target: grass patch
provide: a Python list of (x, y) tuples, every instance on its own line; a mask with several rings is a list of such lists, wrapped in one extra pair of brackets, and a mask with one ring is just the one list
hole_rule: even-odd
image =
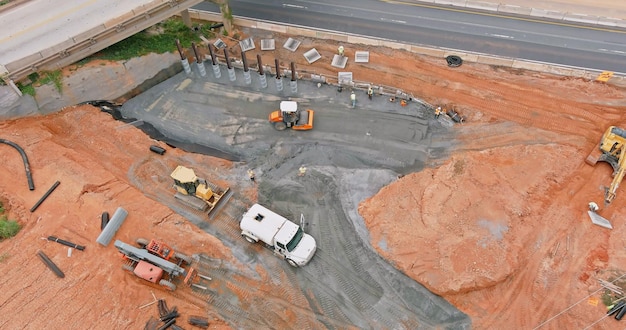
[(12, 237), (16, 235), (22, 227), (17, 222), (12, 220), (8, 220), (6, 215), (4, 214), (6, 210), (0, 201), (0, 239), (4, 239)]
[(42, 85), (44, 85), (52, 82), (60, 94), (62, 91), (62, 75), (60, 70), (55, 70), (57, 71), (49, 71), (43, 72), (40, 76), (40, 78), (37, 82)]
[(7, 219), (6, 215), (1, 215), (0, 218), (0, 238), (3, 239), (9, 238), (14, 236), (20, 231), (21, 227), (16, 221), (10, 220)]
[(35, 89), (33, 85), (32, 84), (24, 85), (20, 83), (17, 83), (17, 85), (20, 91), (24, 94), (30, 95), (34, 97), (35, 95)]
[(140, 32), (76, 63), (81, 65), (95, 59), (115, 61), (125, 60), (153, 53), (161, 54), (176, 51), (176, 40), (180, 41), (182, 47), (186, 49), (191, 48), (191, 42), (201, 42), (200, 35), (212, 37), (213, 33), (209, 28), (211, 24), (194, 24), (193, 28), (187, 27), (180, 18), (171, 18), (146, 30)]

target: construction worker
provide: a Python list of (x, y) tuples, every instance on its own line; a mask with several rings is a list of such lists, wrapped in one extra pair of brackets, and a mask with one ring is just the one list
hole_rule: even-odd
[(338, 54), (343, 57), (344, 55), (344, 48), (341, 44), (338, 48)]
[(406, 100), (402, 99), (400, 102), (400, 105), (403, 107), (407, 106), (407, 104), (408, 104)]
[(306, 173), (307, 168), (303, 165), (299, 168), (298, 176), (304, 176)]
[(253, 170), (249, 169), (248, 169), (247, 173), (249, 177), (249, 179), (253, 182), (255, 182), (255, 174)]
[(354, 91), (352, 91), (350, 97), (351, 102), (352, 104), (352, 108), (355, 108), (356, 104), (356, 96)]
[(439, 118), (440, 115), (442, 111), (441, 107), (437, 107), (435, 110), (435, 118)]
[(368, 98), (371, 100), (372, 100), (373, 94), (373, 90), (371, 86), (369, 86), (367, 93), (368, 94)]

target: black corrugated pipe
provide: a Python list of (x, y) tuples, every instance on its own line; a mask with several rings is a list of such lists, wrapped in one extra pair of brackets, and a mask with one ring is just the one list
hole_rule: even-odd
[(196, 56), (196, 61), (198, 64), (202, 63), (202, 62), (198, 53), (197, 47), (196, 47), (195, 43), (192, 42), (192, 48), (194, 52), (195, 58)]
[(36, 252), (38, 255), (47, 266), (60, 278), (64, 278), (65, 275), (51, 259), (41, 251)]
[(243, 65), (244, 72), (248, 72), (249, 70), (246, 56), (244, 51), (242, 51), (241, 54)]
[(232, 69), (232, 68), (229, 57), (227, 49), (224, 49), (225, 60), (227, 63), (227, 65), (228, 69)]
[(13, 142), (8, 140), (2, 139), (0, 139), (0, 143), (3, 143), (11, 146), (18, 150), (22, 157), (26, 173), (27, 180), (28, 182), (29, 188), (31, 191), (35, 189), (34, 184), (31, 173), (29, 162), (26, 154), (22, 148), (20, 146)]
[(211, 44), (208, 45), (209, 52), (211, 57), (212, 65), (217, 65), (216, 56), (214, 52)]
[(48, 240), (56, 242), (69, 247), (75, 248), (75, 249), (83, 251), (85, 248), (85, 246), (83, 246), (67, 241), (60, 239), (54, 236), (48, 236)]
[(31, 213), (35, 211), (48, 196), (59, 186), (60, 182), (61, 181), (56, 181), (52, 186), (39, 200), (30, 210)]
[(104, 229), (108, 223), (110, 219), (109, 213), (105, 211), (105, 212), (102, 213), (101, 218), (101, 230), (105, 230)]
[(208, 318), (200, 316), (189, 316), (188, 319), (188, 323), (191, 325), (199, 327), (206, 329), (209, 325), (209, 323)]
[(291, 81), (296, 81), (296, 77), (295, 62), (291, 62)]
[(185, 56), (181, 45), (179, 39), (176, 40), (176, 45), (180, 56), (181, 58), (181, 60), (185, 60), (186, 57)]
[(257, 54), (257, 59), (258, 71), (260, 75), (264, 75), (264, 71), (262, 63), (262, 59), (260, 54)]
[(162, 326), (157, 329), (159, 330), (165, 330), (167, 329), (176, 322), (176, 319), (174, 318), (172, 319), (171, 319), (163, 325)]
[(280, 79), (280, 71), (279, 60), (277, 59), (275, 59), (276, 73), (276, 79)]

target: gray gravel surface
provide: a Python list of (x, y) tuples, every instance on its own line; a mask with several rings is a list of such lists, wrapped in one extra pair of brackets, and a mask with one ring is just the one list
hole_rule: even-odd
[[(411, 329), (466, 329), (472, 326), (467, 316), (396, 269), (374, 251), (370, 244), (367, 229), (357, 210), (359, 203), (404, 174), (416, 171), (447, 155), (453, 131), (434, 120), (432, 112), (419, 102), (413, 101), (406, 108), (377, 95), (370, 102), (363, 91), (358, 90), (358, 105), (356, 109), (349, 108), (349, 88), (339, 92), (335, 86), (299, 81), (297, 92), (292, 92), (286, 80), (284, 91), (277, 91), (272, 77), (266, 89), (261, 89), (255, 75), (251, 85), (246, 85), (240, 71), (236, 71), (237, 81), (229, 81), (226, 68), (222, 66), (222, 77), (216, 80), (209, 69), (206, 77), (182, 72), (126, 102), (121, 109), (123, 115), (149, 124), (171, 141), (229, 156), (237, 164), (228, 179), (247, 178), (246, 171), (250, 167), (256, 171), (260, 203), (299, 223), (304, 216), (303, 226), (318, 242), (318, 250), (310, 264), (295, 270), (268, 251), (248, 243), (239, 236), (238, 219), (251, 202), (236, 193), (215, 219), (207, 221), (206, 217), (174, 202), (167, 188), (167, 178), (157, 179), (163, 188), (152, 191), (152, 197), (166, 204), (206, 231), (218, 237), (248, 269), (242, 272), (221, 261), (204, 257), (207, 273), (217, 279), (241, 286), (236, 280), (237, 276), (261, 278), (256, 270), (259, 265), (269, 270), (273, 281), (290, 280), (283, 285), (298, 287), (306, 299), (296, 298), (292, 301), (279, 294), (265, 296), (265, 302), (244, 302), (226, 294), (208, 294), (208, 302), (235, 327), (271, 326), (271, 320), (280, 309), (266, 308), (272, 305), (302, 306), (302, 312), (293, 325), (294, 329), (314, 328)], [(300, 106), (315, 110), (314, 130), (309, 131), (276, 131), (267, 121), (268, 114), (278, 108), (279, 102), (289, 99), (298, 101)], [(303, 165), (308, 169), (305, 176), (299, 177), (296, 170)], [(140, 168), (129, 171), (130, 179)], [(147, 183), (133, 182), (140, 187)]]

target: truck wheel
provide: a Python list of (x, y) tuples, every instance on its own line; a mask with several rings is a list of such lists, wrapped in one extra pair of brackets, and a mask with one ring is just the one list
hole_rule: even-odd
[(256, 243), (256, 241), (252, 238), (246, 235), (242, 235), (245, 239), (247, 241), (250, 243)]
[(141, 248), (145, 248), (149, 243), (150, 242), (146, 239), (142, 238), (138, 238), (136, 241), (136, 242)]
[(176, 285), (169, 281), (162, 279), (159, 281), (159, 285), (166, 287), (167, 289), (171, 291), (175, 291), (176, 287)]
[(122, 269), (126, 270), (127, 271), (132, 273), (133, 271), (134, 273), (134, 267), (130, 265), (126, 264), (124, 264), (123, 266), (122, 264)]
[(185, 262), (189, 265), (191, 264), (192, 260), (192, 258), (190, 256), (177, 252), (176, 251), (174, 257), (180, 260), (183, 260)]
[(299, 267), (297, 263), (294, 261), (290, 259), (287, 259), (287, 261), (291, 266), (296, 268)]
[(281, 121), (279, 122), (274, 123), (274, 128), (277, 130), (281, 131), (286, 129), (287, 127), (286, 123), (285, 123)]

